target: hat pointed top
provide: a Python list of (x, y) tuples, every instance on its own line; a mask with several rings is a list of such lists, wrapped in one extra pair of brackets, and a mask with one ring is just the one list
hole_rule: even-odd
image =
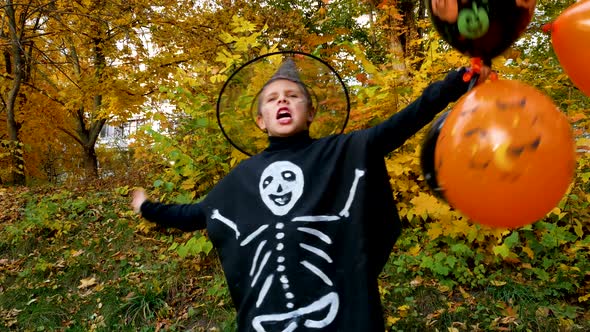
[(280, 79), (286, 79), (298, 83), (302, 83), (297, 67), (293, 59), (290, 57), (285, 59), (279, 68), (271, 78), (269, 81), (270, 82)]

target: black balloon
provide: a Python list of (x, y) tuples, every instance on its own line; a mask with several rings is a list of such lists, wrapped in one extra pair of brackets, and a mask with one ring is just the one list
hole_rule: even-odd
[(499, 55), (511, 46), (522, 34), (531, 20), (537, 0), (425, 0), (432, 23), (443, 39), (460, 52), (471, 57), (477, 57), (488, 61)]
[(420, 162), (423, 175), (428, 185), (434, 194), (436, 196), (444, 200), (444, 193), (438, 182), (435, 167), (435, 154), (436, 144), (441, 130), (449, 112), (447, 111), (437, 118), (432, 124), (428, 131), (422, 144), (421, 151)]

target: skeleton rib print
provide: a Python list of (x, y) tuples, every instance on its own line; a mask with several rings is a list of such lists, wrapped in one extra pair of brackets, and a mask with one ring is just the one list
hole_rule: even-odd
[[(241, 247), (256, 245), (249, 272), (250, 287), (257, 289), (256, 307), (260, 308), (271, 291), (272, 285), (279, 281), (285, 301), (285, 312), (270, 313), (266, 312), (253, 318), (252, 325), (257, 332), (267, 331), (264, 324), (285, 324), (281, 331), (296, 331), (300, 324), (308, 328), (319, 329), (330, 325), (337, 315), (339, 304), (339, 296), (334, 290), (320, 296), (316, 301), (295, 309), (295, 301), (297, 294), (293, 293), (286, 265), (284, 240), (286, 224), (281, 221), (260, 226), (249, 234), (239, 243)], [(304, 257), (297, 263), (329, 287), (335, 285), (328, 274), (315, 264), (311, 258), (316, 257), (322, 262), (332, 264), (333, 258), (319, 246), (330, 246), (333, 242), (330, 236), (313, 227), (314, 222), (336, 222), (348, 217), (360, 179), (366, 174), (364, 170), (356, 169), (348, 197), (343, 209), (336, 215), (300, 216), (290, 219), (288, 224), (293, 223), (296, 231), (307, 234), (318, 240), (318, 243), (298, 243), (299, 248), (312, 255)], [(259, 184), (259, 188), (261, 199), (274, 215), (279, 217), (288, 214), (304, 192), (304, 177), (300, 167), (288, 161), (278, 161), (269, 165), (262, 173)], [(222, 215), (219, 210), (214, 209), (210, 219), (219, 221), (234, 231), (237, 241), (242, 238), (237, 223)], [(328, 311), (321, 319), (305, 318), (321, 311)], [(274, 231), (270, 236), (274, 236), (276, 245), (270, 243), (267, 232)], [(305, 223), (305, 226), (295, 226), (299, 223)], [(266, 267), (273, 263), (271, 270)], [(264, 238), (257, 242), (258, 237)]]

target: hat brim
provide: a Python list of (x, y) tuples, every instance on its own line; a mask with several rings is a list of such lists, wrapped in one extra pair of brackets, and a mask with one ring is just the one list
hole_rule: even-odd
[(265, 84), (270, 80), (286, 58), (292, 58), (298, 68), (301, 82), (306, 86), (312, 97), (312, 103), (315, 110), (315, 117), (309, 129), (311, 138), (319, 138), (343, 132), (349, 119), (350, 103), (348, 91), (342, 79), (334, 69), (328, 63), (313, 55), (296, 51), (285, 51), (271, 53), (258, 57), (244, 64), (230, 76), (221, 89), (217, 102), (217, 119), (219, 127), (226, 138), (236, 149), (249, 156), (256, 154), (264, 150), (268, 144), (268, 135), (257, 126), (256, 121), (258, 102), (258, 96)]

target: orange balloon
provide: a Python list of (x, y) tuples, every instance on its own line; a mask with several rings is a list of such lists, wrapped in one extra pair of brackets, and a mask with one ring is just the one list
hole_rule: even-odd
[(590, 96), (590, 67), (587, 62), (590, 57), (590, 0), (584, 0), (576, 3), (569, 7), (559, 15), (552, 25), (552, 33), (551, 35), (553, 47), (560, 63), (566, 73), (574, 84), (587, 95)]
[(435, 148), (435, 170), (439, 186), (443, 188), (443, 194), (449, 204), (475, 222), (491, 226), (513, 228), (532, 223), (541, 219), (557, 205), (569, 186), (574, 175), (576, 161), (575, 146), (571, 125), (565, 115), (559, 111), (550, 98), (535, 88), (516, 80), (496, 80), (477, 86), (461, 98), (450, 112), (441, 129)]

